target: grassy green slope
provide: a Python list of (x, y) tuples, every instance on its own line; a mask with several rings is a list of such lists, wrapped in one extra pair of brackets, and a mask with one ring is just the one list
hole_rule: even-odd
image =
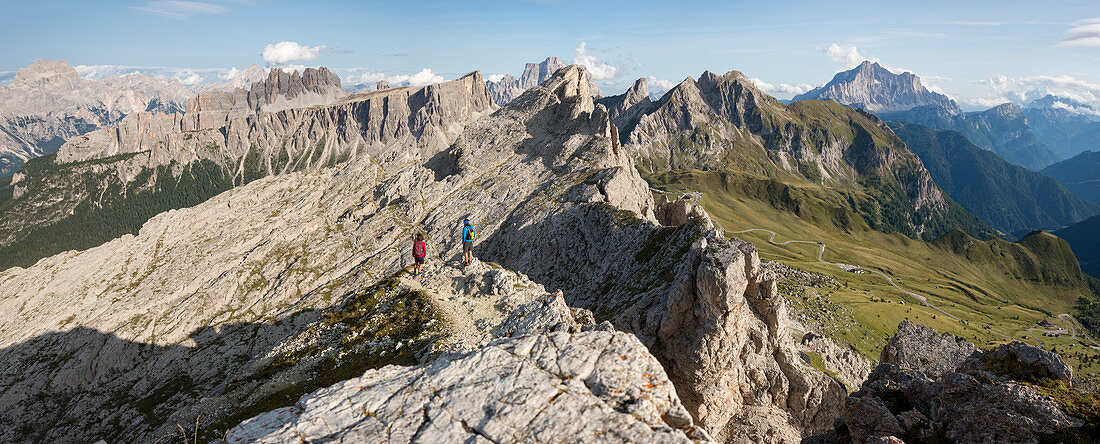
[[(827, 246), (824, 260), (863, 266), (892, 276), (903, 288), (927, 296), (930, 302), (967, 322), (953, 320), (889, 286), (881, 277), (870, 273), (850, 273), (817, 261), (817, 246), (805, 244), (773, 245), (764, 232), (749, 232), (735, 235), (754, 243), (765, 259), (832, 277), (841, 284), (839, 288), (827, 290), (829, 302), (845, 308), (841, 311), (829, 308), (813, 296), (800, 300), (798, 294), (788, 294), (796, 308), (825, 311), (815, 318), (826, 319), (826, 329), (833, 336), (856, 347), (864, 356), (874, 359), (901, 320), (907, 319), (967, 338), (982, 347), (1005, 341), (992, 330), (1035, 344), (1026, 331), (1039, 321), (1060, 313), (1072, 313), (1078, 298), (1089, 293), (1082, 279), (1074, 277), (1076, 262), (1060, 240), (1043, 232), (1015, 244), (998, 239), (983, 242), (956, 231), (935, 242), (922, 242), (896, 233), (888, 234), (871, 229), (842, 204), (849, 198), (834, 190), (776, 183), (742, 174), (694, 171), (686, 171), (646, 176), (653, 186), (673, 192), (703, 191), (702, 206), (730, 232), (761, 227), (777, 232), (777, 241), (796, 240), (823, 241)], [(1048, 345), (1095, 355), (1078, 342), (1065, 338), (1044, 338)], [(1100, 363), (1094, 363), (1079, 369), (1088, 373), (1100, 370)], [(1083, 362), (1070, 356), (1075, 365)]]

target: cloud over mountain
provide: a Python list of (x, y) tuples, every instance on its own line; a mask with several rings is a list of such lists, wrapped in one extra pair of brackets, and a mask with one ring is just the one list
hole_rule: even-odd
[(307, 46), (291, 41), (284, 41), (274, 44), (269, 44), (262, 50), (262, 58), (266, 63), (276, 65), (286, 64), (295, 61), (304, 61), (316, 59), (322, 50), (326, 48), (324, 45), (316, 46)]
[(598, 80), (608, 80), (618, 77), (621, 73), (620, 68), (603, 62), (598, 58), (587, 53), (586, 42), (582, 41), (575, 49), (575, 55), (572, 63), (584, 66), (591, 74), (593, 79)]

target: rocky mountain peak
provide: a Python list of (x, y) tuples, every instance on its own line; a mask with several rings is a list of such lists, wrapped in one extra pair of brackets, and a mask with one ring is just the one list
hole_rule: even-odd
[(524, 71), (519, 80), (519, 84), (522, 89), (527, 89), (544, 82), (552, 76), (557, 71), (565, 66), (561, 59), (555, 56), (551, 56), (539, 63), (527, 63)]
[[(518, 80), (510, 75), (505, 75), (496, 81), (488, 81), (487, 86), (495, 104), (502, 106), (520, 95), (525, 91), (548, 80), (559, 70), (566, 66), (559, 57), (551, 56), (539, 63), (527, 63), (523, 73)], [(594, 97), (601, 97), (602, 93), (591, 77), (591, 73), (585, 71), (587, 86), (590, 95)]]
[(903, 111), (921, 106), (932, 105), (944, 108), (952, 114), (960, 114), (961, 110), (955, 102), (946, 96), (928, 90), (921, 82), (919, 77), (909, 71), (898, 74), (892, 72), (876, 62), (866, 61), (850, 70), (837, 73), (830, 82), (825, 85), (794, 97), (795, 101), (810, 99), (827, 100), (834, 100), (842, 104), (865, 109), (872, 112), (890, 112)]
[(340, 78), (325, 67), (318, 68), (306, 68), (300, 73), (296, 69), (290, 74), (278, 68), (273, 69), (269, 72), (266, 80), (252, 83), (248, 96), (247, 101), (251, 108), (258, 110), (284, 109), (290, 107), (310, 106), (329, 102), (345, 93), (341, 86)]
[(636, 80), (633, 85), (629, 88), (626, 93), (628, 97), (649, 97), (648, 80), (644, 77)]
[(55, 61), (51, 61), (44, 59), (38, 59), (32, 64), (18, 70), (15, 75), (13, 80), (13, 84), (28, 86), (36, 86), (40, 87), (55, 84), (66, 84), (70, 85), (82, 81), (76, 70), (68, 62), (61, 60)]
[(1011, 118), (1023, 117), (1023, 109), (1018, 105), (1012, 102), (1008, 102), (989, 109), (986, 112), (1002, 117)]

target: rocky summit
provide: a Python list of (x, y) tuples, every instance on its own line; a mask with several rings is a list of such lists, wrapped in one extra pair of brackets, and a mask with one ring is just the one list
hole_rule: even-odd
[(953, 114), (962, 113), (956, 103), (945, 95), (930, 91), (922, 85), (919, 77), (907, 71), (897, 75), (876, 62), (864, 61), (853, 69), (837, 73), (832, 80), (822, 86), (794, 97), (794, 101), (810, 99), (833, 100), (839, 103), (873, 112), (887, 112), (904, 111), (921, 106), (932, 106), (941, 108)]
[[(530, 88), (544, 82), (565, 65), (560, 58), (552, 56), (539, 63), (527, 63), (523, 72), (519, 79), (509, 75), (505, 75), (497, 81), (487, 80), (486, 84), (494, 103), (499, 106), (503, 106)], [(595, 98), (602, 95), (598, 87), (593, 80), (589, 72), (586, 78), (588, 90)]]

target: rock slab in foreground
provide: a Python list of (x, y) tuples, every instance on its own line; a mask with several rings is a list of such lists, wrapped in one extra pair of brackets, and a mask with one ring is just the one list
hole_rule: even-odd
[(619, 332), (591, 331), (572, 335), (564, 332), (501, 340), (475, 352), (414, 367), (389, 366), (366, 372), (362, 377), (342, 382), (302, 397), (295, 406), (278, 409), (247, 420), (227, 433), (226, 442), (296, 442), (303, 441), (370, 442), (384, 439), (390, 442), (635, 442), (661, 443), (709, 441), (709, 436), (694, 425), (661, 366), (633, 335)]

